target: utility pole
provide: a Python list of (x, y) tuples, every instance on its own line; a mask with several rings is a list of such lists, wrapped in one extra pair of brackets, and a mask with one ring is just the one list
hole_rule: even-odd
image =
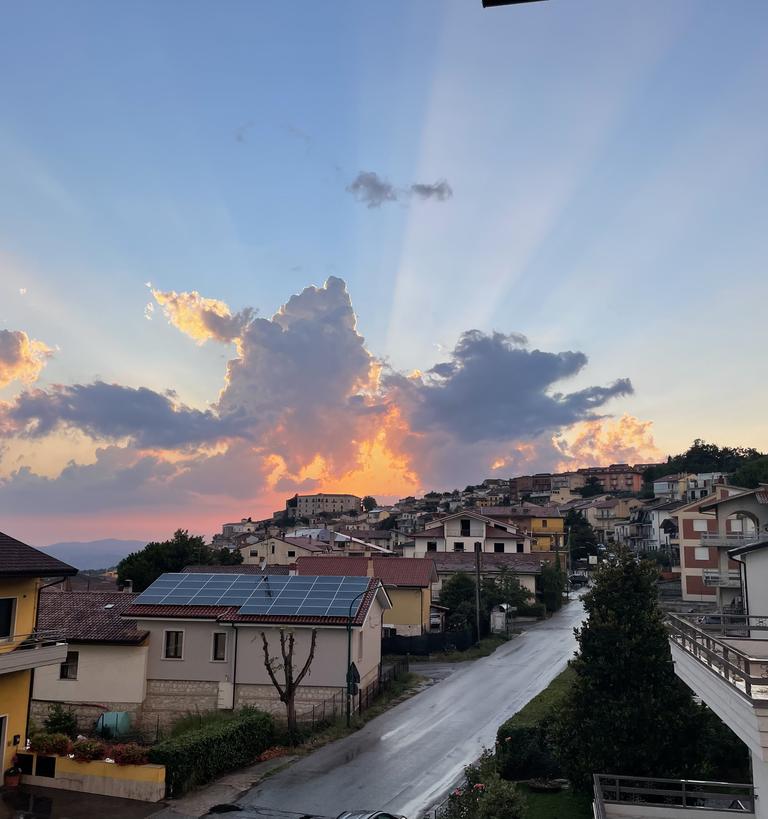
[(476, 617), (477, 639), (478, 645), (481, 639), (480, 630), (480, 604), (481, 596), (480, 592), (481, 574), (481, 556), (482, 542), (475, 542), (475, 570), (476, 600)]

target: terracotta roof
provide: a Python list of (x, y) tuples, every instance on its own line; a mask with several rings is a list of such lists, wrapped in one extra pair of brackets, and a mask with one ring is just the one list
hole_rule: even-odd
[(41, 630), (61, 630), (68, 641), (82, 643), (141, 644), (148, 635), (147, 631), (139, 630), (134, 622), (123, 620), (121, 616), (131, 606), (137, 595), (118, 592), (61, 592), (46, 590), (40, 594), (38, 626)]
[(25, 544), (6, 534), (0, 532), (0, 577), (16, 576), (39, 577), (69, 576), (77, 574), (77, 569), (39, 550)]
[[(123, 617), (158, 619), (208, 619), (226, 623), (249, 623), (297, 625), (347, 625), (348, 619), (343, 616), (270, 615), (254, 614), (240, 614), (238, 606), (198, 606), (180, 605), (134, 604), (127, 608)], [(380, 588), (379, 578), (371, 578), (365, 595), (353, 621), (353, 625), (362, 625), (370, 607)]]
[(290, 575), (290, 567), (281, 565), (269, 565), (262, 571), (260, 564), (251, 564), (243, 563), (229, 566), (217, 565), (210, 566), (202, 565), (187, 566), (182, 569), (182, 573), (245, 574)]
[(445, 528), (445, 527), (441, 525), (422, 530), (424, 531), (414, 532), (412, 536), (414, 537), (443, 537)]
[[(516, 573), (529, 574), (540, 574), (542, 559), (533, 554), (513, 553), (490, 553), (484, 552), (481, 558), (481, 567), (482, 571), (493, 570), (500, 570), (505, 567)], [(444, 553), (433, 553), (434, 564), (438, 572), (454, 571), (475, 572), (475, 556), (473, 552), (465, 553), (452, 552)]]
[(287, 536), (281, 539), (288, 544), (312, 552), (327, 552), (329, 548), (328, 542), (321, 540), (317, 540), (306, 537), (299, 537)]
[[(385, 584), (426, 588), (437, 579), (433, 560), (429, 558), (384, 557), (378, 558), (371, 558), (373, 565), (373, 577), (377, 578)], [(365, 557), (300, 557), (297, 561), (298, 575), (356, 576), (363, 577), (368, 574), (369, 559)]]

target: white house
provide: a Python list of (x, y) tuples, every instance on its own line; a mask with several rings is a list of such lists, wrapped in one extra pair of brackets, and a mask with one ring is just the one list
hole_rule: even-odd
[(481, 543), (481, 551), (496, 553), (530, 553), (533, 539), (515, 524), (492, 519), (472, 510), (464, 510), (427, 523), (425, 529), (413, 535), (414, 547), (404, 546), (404, 556), (423, 557), (435, 552), (474, 552), (476, 543)]

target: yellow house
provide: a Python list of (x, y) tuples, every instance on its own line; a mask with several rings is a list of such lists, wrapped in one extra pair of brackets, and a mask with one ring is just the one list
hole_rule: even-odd
[(0, 532), (0, 761), (3, 772), (9, 767), (15, 752), (23, 749), (27, 738), (29, 708), (34, 668), (66, 662), (67, 644), (54, 633), (44, 634), (37, 631), (38, 592), (43, 584), (42, 578), (60, 578), (77, 574), (77, 569)]
[(515, 523), (533, 538), (531, 551), (557, 551), (564, 547), (564, 517), (555, 507), (547, 506), (542, 506), (528, 502), (524, 502), (512, 506), (487, 508), (482, 512), (489, 518)]
[(432, 558), (368, 557), (344, 557), (327, 556), (323, 557), (300, 557), (297, 562), (298, 575), (353, 576), (366, 576), (378, 578), (384, 586), (392, 604), (391, 609), (383, 611), (383, 627), (404, 636), (417, 636), (430, 632), (431, 587), (438, 579)]

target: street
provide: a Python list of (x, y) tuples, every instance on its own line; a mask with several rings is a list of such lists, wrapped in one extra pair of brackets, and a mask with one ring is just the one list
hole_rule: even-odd
[[(459, 670), (367, 724), (355, 734), (325, 746), (251, 789), (238, 803), (245, 807), (271, 808), (333, 817), (346, 810), (383, 810), (415, 819), (438, 802), (460, 775), (464, 767), (478, 757), (484, 748), (493, 746), (498, 726), (547, 686), (565, 666), (576, 646), (573, 630), (583, 619), (583, 605), (577, 599), (547, 621), (529, 627), (523, 634), (497, 650), (493, 655), (461, 666)], [(413, 663), (412, 670), (419, 674), (419, 664)]]

